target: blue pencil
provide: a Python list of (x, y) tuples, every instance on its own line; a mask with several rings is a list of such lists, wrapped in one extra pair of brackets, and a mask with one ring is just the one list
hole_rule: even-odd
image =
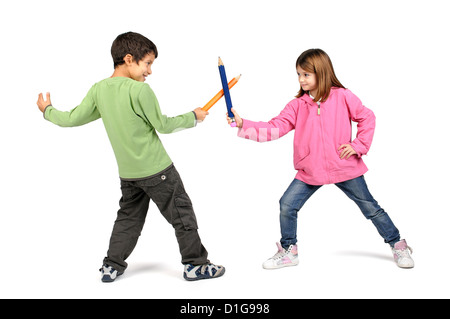
[(228, 83), (225, 70), (224, 65), (220, 57), (219, 56), (219, 61), (218, 65), (222, 84), (224, 95), (228, 113), (228, 117), (231, 118), (232, 122), (230, 125), (233, 127), (237, 126), (236, 125), (235, 121), (234, 116), (231, 110), (232, 106), (231, 98), (229, 90)]

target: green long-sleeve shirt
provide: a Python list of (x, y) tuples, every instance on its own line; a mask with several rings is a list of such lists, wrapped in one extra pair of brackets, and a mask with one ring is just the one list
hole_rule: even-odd
[(186, 128), (190, 128), (196, 125), (195, 112), (190, 112), (174, 117), (168, 117), (162, 114), (156, 96), (148, 84), (124, 77), (108, 78), (93, 85), (79, 106), (67, 112), (60, 111), (51, 106), (47, 107), (44, 112), (44, 118), (59, 126), (70, 127), (83, 125), (98, 119), (102, 119), (117, 160), (120, 177), (124, 179), (137, 179), (153, 175), (170, 166), (172, 162), (164, 148), (156, 132), (165, 133), (171, 133)]

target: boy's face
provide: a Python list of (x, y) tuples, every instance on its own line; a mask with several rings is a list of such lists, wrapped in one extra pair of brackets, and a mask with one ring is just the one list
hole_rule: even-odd
[(147, 79), (145, 78), (152, 73), (151, 68), (152, 65), (155, 59), (155, 54), (153, 53), (149, 53), (141, 60), (137, 63), (133, 61), (130, 66), (129, 73), (131, 78), (137, 81), (143, 82)]

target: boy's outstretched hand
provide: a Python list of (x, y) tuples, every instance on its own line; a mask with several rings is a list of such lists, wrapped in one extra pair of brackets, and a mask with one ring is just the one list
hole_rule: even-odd
[[(233, 107), (231, 110), (233, 112), (235, 120), (236, 126), (237, 127), (242, 129), (243, 121), (234, 109)], [(230, 123), (231, 125), (232, 121), (230, 117), (228, 117), (228, 112), (227, 115), (227, 119), (229, 125)]]
[(48, 91), (46, 94), (46, 100), (43, 99), (43, 97), (42, 93), (39, 94), (37, 103), (38, 107), (41, 112), (44, 112), (46, 107), (50, 105), (51, 105), (50, 94)]
[(199, 107), (194, 110), (194, 112), (196, 116), (197, 120), (198, 121), (200, 122), (204, 120), (209, 113), (210, 112), (205, 111), (201, 108)]

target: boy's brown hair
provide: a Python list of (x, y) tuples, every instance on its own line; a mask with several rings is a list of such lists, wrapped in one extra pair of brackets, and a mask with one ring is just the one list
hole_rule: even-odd
[(144, 58), (147, 54), (154, 53), (156, 59), (158, 55), (158, 52), (155, 44), (150, 40), (144, 36), (138, 33), (132, 32), (128, 32), (119, 35), (114, 41), (111, 48), (111, 53), (113, 60), (115, 69), (117, 66), (125, 63), (124, 58), (127, 54), (132, 55), (134, 61), (137, 63)]
[[(323, 103), (328, 97), (332, 87), (336, 87), (345, 88), (339, 81), (336, 76), (334, 70), (331, 60), (327, 54), (322, 49), (309, 49), (301, 54), (296, 61), (296, 69), (299, 65), (300, 68), (308, 72), (315, 73), (316, 75), (318, 90), (316, 96), (314, 98), (314, 102), (322, 101)], [(301, 87), (296, 97), (298, 98), (302, 96), (306, 93)]]

